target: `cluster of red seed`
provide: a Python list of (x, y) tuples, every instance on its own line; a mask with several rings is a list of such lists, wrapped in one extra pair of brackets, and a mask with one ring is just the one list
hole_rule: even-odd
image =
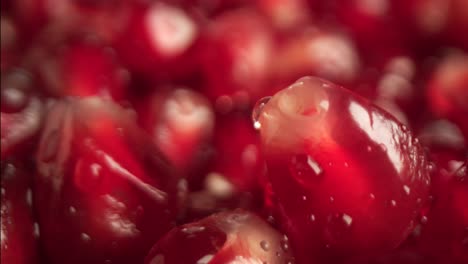
[(1, 264), (132, 264), (421, 264), (468, 264), (468, 0), (155, 0), (1, 0)]

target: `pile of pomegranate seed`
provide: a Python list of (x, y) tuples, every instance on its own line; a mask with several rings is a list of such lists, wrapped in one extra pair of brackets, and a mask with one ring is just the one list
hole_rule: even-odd
[(1, 0), (1, 264), (464, 264), (468, 263), (468, 0), (301, 0)]

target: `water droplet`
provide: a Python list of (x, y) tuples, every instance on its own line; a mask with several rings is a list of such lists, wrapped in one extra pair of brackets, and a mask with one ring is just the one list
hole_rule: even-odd
[(91, 238), (88, 234), (84, 233), (81, 233), (81, 238), (84, 242), (88, 242), (92, 239)]
[(307, 198), (304, 194), (304, 196), (302, 196), (302, 200), (305, 201), (307, 200)]
[(387, 152), (387, 147), (383, 144), (381, 144), (379, 145), (382, 150), (382, 151)]
[(32, 199), (33, 201), (32, 195), (32, 191), (29, 187), (26, 192), (26, 201), (29, 206), (32, 206)]
[(308, 186), (316, 184), (317, 180), (321, 179), (323, 174), (323, 170), (319, 164), (310, 156), (303, 154), (299, 154), (301, 155), (296, 155), (292, 157), (291, 161), (289, 166), (291, 174), (300, 184)]
[(259, 120), (264, 107), (268, 103), (271, 98), (271, 96), (266, 96), (268, 97), (264, 97), (257, 102), (252, 112), (252, 117), (253, 125), (256, 130), (258, 130), (261, 128), (261, 124)]
[(369, 197), (371, 200), (375, 200), (375, 196), (372, 192), (371, 194), (370, 192)]
[(36, 221), (33, 225), (33, 233), (35, 238), (39, 238), (40, 236), (40, 228), (38, 223)]
[(390, 203), (391, 207), (396, 207), (397, 204), (395, 200), (391, 200)]
[(281, 244), (281, 249), (285, 252), (287, 252), (289, 249), (289, 245), (287, 240), (282, 240), (280, 244)]
[(348, 227), (352, 225), (353, 219), (352, 217), (347, 214), (343, 214), (342, 218), (345, 223)]
[(75, 215), (76, 211), (76, 208), (72, 206), (69, 207), (69, 212), (71, 215)]
[(260, 247), (265, 251), (269, 251), (270, 247), (269, 243), (267, 241), (263, 240), (260, 242)]
[(353, 222), (353, 218), (349, 214), (341, 213), (337, 213), (328, 216), (326, 224), (324, 231), (325, 238), (329, 245), (333, 245), (340, 241), (350, 233)]
[(181, 229), (183, 230), (180, 230), (185, 233), (190, 235), (193, 234), (204, 231), (205, 229), (205, 227), (201, 226), (193, 226), (189, 227), (185, 227)]
[(427, 216), (422, 216), (420, 220), (421, 224), (423, 224), (423, 225), (427, 223), (428, 221), (428, 220)]
[(372, 147), (371, 146), (367, 146), (367, 151), (370, 152), (372, 151)]
[(404, 185), (403, 188), (406, 195), (410, 195), (411, 191), (410, 187), (406, 185)]
[(330, 196), (329, 201), (330, 199), (330, 203), (333, 203), (335, 199), (334, 198), (333, 196)]
[(350, 165), (346, 162), (345, 161), (344, 165), (347, 169), (349, 166)]
[(313, 223), (316, 219), (316, 218), (314, 214), (312, 214), (310, 215), (310, 219)]

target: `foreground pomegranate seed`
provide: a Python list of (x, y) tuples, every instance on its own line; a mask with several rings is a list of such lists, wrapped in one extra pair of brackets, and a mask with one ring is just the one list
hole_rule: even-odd
[(246, 211), (240, 210), (216, 214), (196, 222), (184, 225), (172, 230), (153, 247), (146, 259), (145, 263), (149, 264), (158, 263), (184, 264), (191, 263), (208, 263), (212, 264), (235, 263), (265, 263), (274, 264), (293, 263), (293, 259), (289, 247), (287, 239), (257, 216)]
[(314, 256), (335, 259), (347, 257), (371, 255), (390, 250), (399, 245), (411, 231), (416, 217), (428, 196), (429, 180), (428, 165), (421, 146), (408, 130), (391, 116), (362, 98), (339, 86), (319, 78), (305, 77), (273, 96), (269, 102), (261, 102), (254, 112), (255, 124), (260, 130), (263, 149), (267, 159), (268, 174), (277, 203), (275, 209), (280, 222), (287, 233), (302, 263), (309, 263)]
[(25, 148), (32, 140), (40, 128), (42, 117), (43, 105), (40, 99), (33, 95), (31, 89), (32, 82), (31, 77), (26, 71), (18, 69), (3, 73), (1, 83), (1, 111), (0, 115), (1, 131), (1, 160), (13, 153), (17, 153)]
[(270, 30), (266, 23), (259, 14), (247, 9), (242, 9), (224, 13), (216, 18), (207, 26), (202, 38), (201, 59), (202, 69), (207, 82), (204, 92), (211, 100), (221, 102), (227, 98), (231, 98), (235, 106), (243, 105), (256, 100), (263, 95), (264, 83), (268, 73), (269, 61), (272, 50), (272, 38)]
[(6, 162), (2, 162), (1, 167), (1, 263), (30, 264), (37, 263), (37, 243), (34, 228), (31, 208), (32, 202), (32, 193), (30, 187), (30, 181), (31, 179), (24, 169), (16, 164)]
[(427, 98), (432, 111), (437, 115), (451, 120), (457, 124), (465, 136), (465, 139), (468, 139), (468, 119), (466, 118), (468, 114), (468, 91), (467, 87), (468, 83), (468, 54), (454, 54), (446, 57), (437, 67), (431, 79), (427, 85)]
[(174, 225), (174, 220), (178, 212), (178, 200), (177, 179), (163, 157), (150, 141), (137, 127), (131, 115), (114, 103), (95, 97), (84, 99), (72, 99), (57, 102), (49, 111), (36, 158), (38, 170), (35, 195), (43, 243), (48, 257), (52, 263), (140, 263), (152, 244)]

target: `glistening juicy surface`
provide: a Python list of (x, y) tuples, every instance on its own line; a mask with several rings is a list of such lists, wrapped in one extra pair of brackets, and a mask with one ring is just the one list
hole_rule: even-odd
[(301, 263), (310, 263), (311, 256), (338, 259), (355, 255), (370, 255), (393, 249), (403, 241), (412, 229), (419, 210), (427, 198), (429, 183), (428, 165), (422, 148), (408, 130), (391, 116), (362, 98), (339, 86), (319, 78), (305, 77), (273, 96), (260, 111), (257, 125), (260, 129), (263, 150), (266, 156), (269, 178), (274, 194), (276, 215), (296, 250)]

